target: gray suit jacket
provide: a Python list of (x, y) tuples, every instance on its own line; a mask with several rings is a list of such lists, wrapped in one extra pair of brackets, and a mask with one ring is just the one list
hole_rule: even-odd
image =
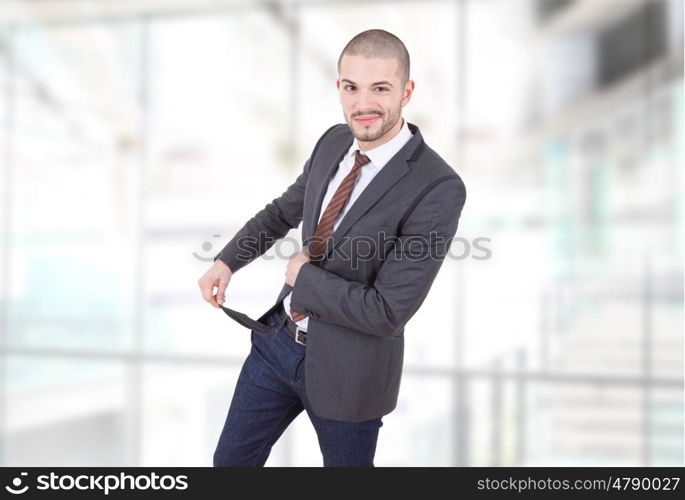
[[(377, 418), (391, 412), (396, 406), (403, 366), (404, 326), (422, 304), (437, 274), (457, 229), (466, 194), (462, 179), (424, 140), (416, 124), (408, 123), (413, 136), (380, 171), (353, 204), (329, 239), (319, 267), (309, 263), (302, 265), (293, 288), (285, 283), (273, 305), (256, 321), (222, 306), (228, 315), (251, 330), (251, 337), (262, 333), (267, 317), (292, 289), (291, 309), (309, 315), (305, 361), (305, 383), (307, 396), (314, 412), (324, 418), (355, 422)], [(328, 183), (354, 139), (346, 123), (331, 126), (319, 139), (301, 173), (282, 195), (269, 203), (245, 224), (217, 255), (234, 272), (261, 255), (303, 221), (303, 245), (313, 237)], [(429, 340), (430, 332), (420, 332)]]

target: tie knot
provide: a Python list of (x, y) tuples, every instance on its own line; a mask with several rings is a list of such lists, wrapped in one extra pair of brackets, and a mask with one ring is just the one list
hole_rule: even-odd
[(370, 162), (370, 158), (362, 153), (361, 153), (359, 149), (355, 150), (355, 162), (354, 167), (358, 168)]

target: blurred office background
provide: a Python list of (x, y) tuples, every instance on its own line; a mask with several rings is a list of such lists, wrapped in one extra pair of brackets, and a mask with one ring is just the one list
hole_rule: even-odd
[[(0, 5), (0, 391), (1, 466), (209, 466), (241, 365), (250, 348), (249, 332), (202, 300), (196, 283), (216, 253), (248, 219), (295, 180), (317, 139), (331, 124), (344, 122), (335, 85), (337, 56), (350, 38), (368, 28), (383, 28), (401, 37), (410, 52), (416, 89), (403, 115), (463, 178), (469, 192), (456, 240), (424, 305), (406, 327), (405, 367), (398, 406), (384, 421), (377, 446), (376, 466), (683, 465), (683, 0), (295, 0), (247, 1), (167, 0), (4, 0)], [(257, 316), (272, 304), (283, 282), (287, 257), (298, 248), (299, 227), (262, 257), (235, 275), (228, 289), (227, 305)], [(275, 445), (266, 466), (322, 465), (316, 436), (304, 412)]]

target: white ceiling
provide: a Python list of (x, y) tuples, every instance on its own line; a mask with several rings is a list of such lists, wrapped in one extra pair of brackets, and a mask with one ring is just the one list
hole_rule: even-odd
[(30, 23), (58, 22), (133, 15), (142, 13), (165, 14), (191, 12), (207, 9), (263, 3), (258, 0), (0, 0), (0, 23)]
[[(123, 16), (129, 16), (145, 13), (163, 15), (169, 15), (208, 11), (225, 7), (238, 7), (270, 3), (287, 5), (295, 0), (0, 0), (0, 25), (11, 23), (32, 24), (65, 22)], [(545, 35), (593, 27), (614, 18), (626, 15), (646, 1), (655, 0), (577, 0), (572, 6), (546, 26), (543, 31)], [(334, 0), (306, 0), (307, 3), (326, 3)]]

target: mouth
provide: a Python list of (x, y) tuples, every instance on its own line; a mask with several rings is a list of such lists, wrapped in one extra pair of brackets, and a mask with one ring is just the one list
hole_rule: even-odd
[(356, 122), (366, 126), (373, 124), (379, 117), (378, 115), (363, 115), (365, 116), (356, 117), (355, 120)]

